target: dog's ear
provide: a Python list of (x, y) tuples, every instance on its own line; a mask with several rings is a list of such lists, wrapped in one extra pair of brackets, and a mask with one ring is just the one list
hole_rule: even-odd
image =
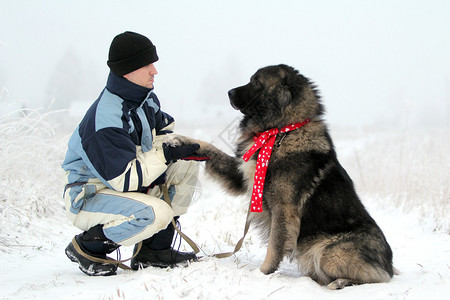
[(298, 98), (299, 95), (301, 91), (301, 89), (299, 89), (299, 83), (298, 72), (291, 68), (292, 69), (284, 70), (284, 71), (282, 75), (281, 84), (284, 89), (288, 92), (290, 97), (289, 101), (292, 99)]
[(295, 69), (291, 67), (287, 66), (285, 66), (283, 71), (284, 75), (282, 81), (282, 85), (287, 89), (288, 89), (291, 96), (291, 99), (297, 99), (301, 98), (301, 94), (306, 84), (307, 86), (308, 84), (308, 80)]
[(280, 84), (281, 84), (281, 90), (279, 94), (278, 93), (278, 97), (281, 107), (285, 107), (293, 98), (292, 91), (291, 93), (290, 83), (287, 77), (282, 77)]

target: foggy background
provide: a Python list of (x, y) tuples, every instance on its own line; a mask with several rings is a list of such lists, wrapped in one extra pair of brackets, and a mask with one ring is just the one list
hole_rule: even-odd
[(326, 119), (331, 126), (352, 127), (450, 127), (450, 1), (444, 0), (322, 1), (262, 1), (206, 1), (66, 1), (50, 0), (46, 1), (0, 0), (0, 105), (3, 110), (16, 107), (47, 108), (52, 103), (51, 109), (73, 108), (71, 115), (80, 118), (87, 105), (95, 100), (105, 85), (109, 70), (106, 64), (109, 45), (116, 34), (129, 30), (146, 35), (156, 46), (160, 60), (155, 64), (159, 73), (155, 81), (155, 91), (161, 101), (163, 110), (174, 116), (180, 125), (194, 122), (200, 126), (215, 121), (231, 122), (238, 114), (228, 105), (227, 90), (245, 84), (258, 68), (273, 64), (283, 63), (293, 66), (318, 85), (327, 111)]

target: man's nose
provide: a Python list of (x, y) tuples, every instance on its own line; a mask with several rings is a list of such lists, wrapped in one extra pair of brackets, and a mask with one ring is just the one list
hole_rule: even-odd
[(150, 69), (150, 73), (154, 75), (158, 74), (156, 67), (152, 64), (151, 63)]

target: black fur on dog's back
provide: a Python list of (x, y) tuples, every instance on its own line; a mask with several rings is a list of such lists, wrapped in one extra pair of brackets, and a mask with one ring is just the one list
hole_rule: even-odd
[(208, 143), (187, 138), (179, 138), (182, 143), (200, 143), (199, 154), (211, 157), (206, 163), (205, 170), (233, 194), (251, 194), (258, 151), (246, 163), (241, 157), (254, 143), (253, 138), (256, 134), (272, 128), (281, 128), (289, 124), (311, 119), (308, 124), (299, 129), (277, 136), (267, 170), (263, 198), (263, 213), (251, 213), (252, 224), (259, 229), (268, 242), (267, 254), (260, 270), (266, 274), (275, 272), (284, 256), (295, 256), (302, 271), (320, 283), (335, 289), (352, 284), (387, 282), (393, 276), (392, 251), (381, 230), (365, 209), (356, 193), (351, 179), (339, 162), (327, 127), (322, 118), (324, 111), (317, 89), (309, 80), (291, 67), (284, 65), (261, 68), (252, 77), (248, 84), (229, 91), (230, 104), (244, 114), (240, 124), (235, 157), (230, 156)]

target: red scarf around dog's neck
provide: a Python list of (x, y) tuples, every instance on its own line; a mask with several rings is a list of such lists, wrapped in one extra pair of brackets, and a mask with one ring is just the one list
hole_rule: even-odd
[(255, 144), (241, 157), (247, 162), (256, 151), (261, 148), (257, 160), (251, 202), (251, 212), (262, 212), (262, 200), (265, 178), (269, 161), (271, 156), (276, 137), (278, 133), (285, 133), (300, 128), (310, 122), (310, 119), (306, 119), (305, 121), (288, 125), (279, 130), (278, 128), (273, 128), (263, 132), (259, 133), (253, 137)]

